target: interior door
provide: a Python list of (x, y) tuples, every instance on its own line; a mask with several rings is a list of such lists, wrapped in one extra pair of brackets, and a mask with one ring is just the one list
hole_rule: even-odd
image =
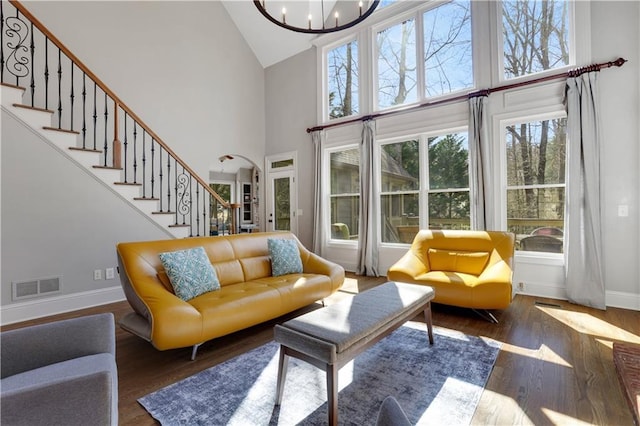
[(290, 231), (295, 233), (297, 230), (297, 222), (295, 212), (295, 182), (293, 172), (280, 172), (270, 176), (270, 181), (269, 185), (270, 191), (270, 208), (268, 212), (267, 225), (268, 229), (274, 231)]

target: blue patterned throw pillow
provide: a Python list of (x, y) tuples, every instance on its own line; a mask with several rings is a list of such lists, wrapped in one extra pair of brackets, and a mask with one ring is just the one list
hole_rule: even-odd
[(303, 273), (303, 268), (298, 247), (296, 241), (291, 239), (275, 239), (269, 238), (267, 242), (272, 264), (272, 276), (277, 276), (295, 273)]
[(217, 290), (221, 287), (215, 270), (211, 264), (203, 247), (199, 247), (191, 249), (158, 254), (171, 283), (176, 295), (183, 300), (187, 301), (197, 296), (210, 291)]

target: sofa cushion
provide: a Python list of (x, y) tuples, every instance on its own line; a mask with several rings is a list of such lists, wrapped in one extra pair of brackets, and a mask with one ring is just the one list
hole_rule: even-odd
[(267, 241), (269, 253), (271, 258), (272, 274), (273, 276), (277, 276), (295, 273), (303, 273), (303, 268), (299, 250), (295, 240), (285, 239), (269, 238)]
[(441, 271), (458, 272), (475, 275), (480, 275), (484, 269), (489, 259), (489, 253), (482, 251), (475, 252), (469, 251), (463, 251), (436, 249), (431, 248), (428, 250), (429, 268), (433, 271)]
[(176, 294), (180, 298), (186, 301), (206, 292), (216, 290), (220, 288), (220, 284), (215, 271), (203, 247), (197, 247), (191, 249), (160, 253), (159, 256)]

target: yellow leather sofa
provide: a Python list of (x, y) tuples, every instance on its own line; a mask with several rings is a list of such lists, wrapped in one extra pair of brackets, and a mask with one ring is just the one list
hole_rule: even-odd
[[(117, 250), (121, 281), (127, 299), (134, 311), (121, 319), (119, 323), (122, 328), (151, 342), (156, 349), (163, 350), (193, 346), (192, 360), (195, 356), (198, 346), (204, 342), (276, 318), (329, 296), (340, 288), (344, 280), (344, 268), (316, 255), (305, 248), (291, 232), (271, 232), (267, 233), (251, 233), (222, 236), (138, 242), (118, 243)], [(220, 289), (202, 294), (186, 302), (175, 295), (160, 258), (160, 253), (196, 248), (203, 247), (220, 280)], [(303, 273), (273, 277), (267, 242), (269, 238), (288, 239), (296, 240), (303, 268)]]
[(507, 308), (512, 300), (512, 281), (515, 235), (509, 232), (493, 231), (427, 230), (420, 230), (416, 235), (408, 252), (397, 262), (389, 268), (387, 275), (390, 280), (428, 285), (433, 287), (435, 291), (433, 302), (455, 306), (482, 310)]

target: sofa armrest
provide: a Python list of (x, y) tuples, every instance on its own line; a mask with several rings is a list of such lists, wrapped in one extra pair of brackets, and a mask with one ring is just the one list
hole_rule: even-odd
[(102, 353), (109, 353), (115, 356), (115, 330), (114, 317), (112, 312), (64, 320), (7, 331), (0, 334), (0, 346), (2, 350), (2, 359), (0, 376), (2, 378), (55, 363), (61, 362), (80, 357)]
[(309, 251), (305, 250), (305, 252), (301, 252), (303, 265), (303, 272), (330, 276), (332, 290), (336, 291), (343, 285), (345, 277), (345, 272), (343, 267), (337, 264), (327, 260)]
[(136, 292), (140, 300), (145, 306), (151, 330), (149, 338), (152, 343), (157, 349), (162, 350), (191, 346), (193, 341), (199, 341), (202, 337), (202, 316), (199, 311), (190, 304), (165, 289), (163, 285), (158, 282), (156, 278), (141, 277), (136, 280)]
[(513, 272), (511, 268), (508, 263), (503, 260), (499, 260), (499, 261), (487, 267), (478, 277), (478, 284), (481, 284), (489, 282), (494, 283), (503, 283), (511, 285), (512, 283), (512, 276)]
[(410, 281), (415, 280), (418, 276), (428, 272), (429, 268), (419, 257), (415, 255), (414, 251), (410, 249), (394, 264), (388, 269), (387, 274), (389, 278), (397, 281), (401, 281), (405, 280)]

